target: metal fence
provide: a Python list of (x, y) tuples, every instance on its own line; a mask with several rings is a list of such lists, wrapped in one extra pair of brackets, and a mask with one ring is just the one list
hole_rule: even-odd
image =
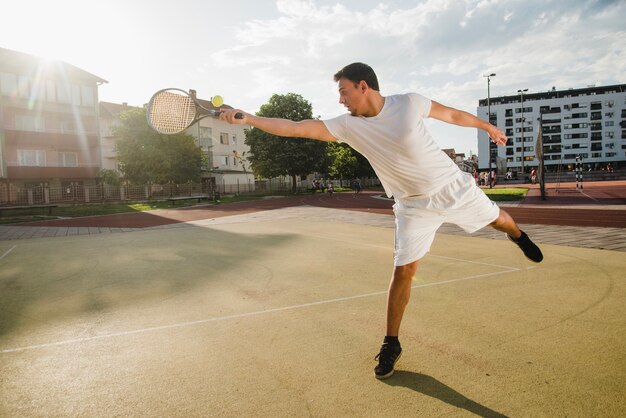
[(179, 184), (169, 183), (165, 184), (127, 185), (114, 186), (106, 184), (88, 185), (73, 184), (61, 187), (40, 186), (26, 187), (21, 187), (12, 183), (0, 183), (0, 205), (8, 205), (23, 206), (49, 204), (72, 204), (96, 202), (137, 201), (162, 200), (172, 197), (193, 197), (204, 196), (211, 198), (218, 194), (250, 193), (255, 188), (249, 184), (223, 185), (213, 185), (209, 183), (187, 183)]
[[(289, 194), (293, 191), (291, 179), (283, 177), (270, 179), (256, 180), (251, 178), (245, 182), (239, 180), (235, 183), (219, 182), (215, 184), (209, 182), (197, 183), (192, 182), (179, 184), (174, 183), (135, 185), (127, 184), (116, 186), (106, 184), (84, 185), (77, 183), (71, 183), (65, 186), (51, 186), (41, 185), (29, 187), (19, 185), (9, 182), (0, 182), (0, 206), (25, 206), (55, 204), (72, 204), (106, 202), (165, 200), (174, 197), (201, 197), (214, 198), (220, 195), (258, 194)], [(298, 181), (296, 192), (304, 192), (309, 191), (311, 187), (307, 181)], [(367, 187), (379, 184), (378, 179), (361, 179), (362, 186)], [(341, 185), (351, 187), (351, 180), (332, 180), (336, 187)]]

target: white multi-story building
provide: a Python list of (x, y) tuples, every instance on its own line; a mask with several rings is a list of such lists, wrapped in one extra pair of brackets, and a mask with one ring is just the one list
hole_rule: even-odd
[[(208, 169), (203, 175), (203, 181), (209, 181), (221, 191), (227, 193), (241, 193), (255, 190), (255, 180), (247, 157), (250, 152), (249, 148), (245, 143), (245, 130), (252, 128), (248, 125), (233, 125), (215, 118), (208, 117), (203, 119), (186, 130), (186, 133), (192, 135), (197, 138), (198, 144), (207, 155), (208, 161)], [(216, 109), (210, 101), (197, 99), (206, 109)], [(222, 108), (232, 108), (223, 104)]]
[[(538, 133), (542, 131), (544, 163), (546, 171), (557, 171), (559, 165), (571, 166), (576, 163), (576, 158), (580, 157), (586, 166), (592, 169), (603, 167), (610, 163), (614, 167), (626, 166), (626, 84), (563, 90), (538, 93), (519, 92), (515, 95), (490, 98), (490, 122), (504, 131), (510, 140), (505, 147), (490, 145), (486, 133), (478, 130), (479, 169), (496, 168), (501, 172), (509, 169), (515, 172), (521, 172), (522, 167), (526, 173), (533, 167), (537, 167), (539, 163), (537, 145)], [(479, 101), (477, 115), (486, 120), (488, 115), (488, 98)], [(491, 164), (487, 156), (491, 155)]]
[[(202, 173), (202, 181), (212, 183), (220, 191), (227, 193), (241, 193), (255, 190), (255, 180), (249, 163), (246, 158), (249, 154), (249, 148), (245, 143), (245, 129), (249, 129), (250, 125), (232, 125), (214, 118), (206, 118), (188, 128), (185, 133), (194, 136), (198, 144), (206, 155), (207, 164)], [(118, 165), (115, 144), (118, 139), (113, 133), (114, 127), (120, 125), (119, 114), (133, 108), (126, 103), (120, 104), (101, 102), (100, 107), (101, 146), (102, 168), (116, 170)], [(209, 101), (199, 99), (200, 104), (209, 109), (215, 109)], [(223, 108), (232, 108), (224, 104)]]

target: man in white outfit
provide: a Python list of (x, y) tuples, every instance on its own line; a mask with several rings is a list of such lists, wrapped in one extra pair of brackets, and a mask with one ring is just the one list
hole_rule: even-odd
[[(360, 63), (352, 63), (335, 74), (334, 79), (338, 84), (339, 102), (347, 108), (349, 113), (327, 120), (307, 120), (296, 122), (284, 119), (260, 117), (243, 112), (239, 109), (227, 110), (220, 115), (220, 119), (236, 124), (248, 124), (274, 135), (344, 142), (348, 144), (368, 159), (389, 197), (393, 196), (395, 202), (396, 230), (393, 273), (388, 292), (386, 324), (386, 335), (377, 359), (378, 363), (374, 370), (375, 376), (381, 380), (390, 377), (402, 352), (398, 337), (401, 321), (410, 296), (411, 284), (420, 260), (429, 250), (438, 228), (445, 222), (454, 223), (471, 233), (488, 225), (507, 234), (510, 240), (517, 244), (531, 261), (540, 262), (543, 258), (541, 251), (516, 224), (510, 215), (489, 200), (469, 174), (463, 173), (432, 139), (424, 124), (424, 118), (434, 118), (450, 124), (483, 129), (497, 145), (505, 145), (508, 139), (500, 129), (466, 112), (442, 105), (416, 93), (387, 96), (380, 95), (377, 77), (370, 66)], [(234, 118), (237, 112), (245, 114), (242, 120)]]

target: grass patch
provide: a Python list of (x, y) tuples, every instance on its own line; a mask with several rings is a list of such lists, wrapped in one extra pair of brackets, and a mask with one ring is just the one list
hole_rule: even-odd
[(523, 199), (526, 195), (529, 189), (525, 188), (491, 188), (493, 189), (486, 188), (482, 189), (489, 198), (494, 201), (519, 201)]

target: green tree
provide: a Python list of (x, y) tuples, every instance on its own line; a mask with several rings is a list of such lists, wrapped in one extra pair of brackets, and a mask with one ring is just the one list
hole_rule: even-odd
[(355, 176), (361, 178), (372, 178), (376, 177), (376, 174), (368, 160), (361, 154), (354, 150), (352, 150), (353, 154), (357, 160), (357, 165), (355, 171)]
[(328, 174), (332, 177), (339, 177), (343, 184), (343, 179), (349, 179), (354, 178), (358, 167), (358, 161), (351, 148), (346, 144), (334, 142), (329, 144), (328, 151), (330, 162), (328, 170)]
[[(269, 178), (284, 175), (292, 176), (292, 192), (295, 193), (297, 176), (307, 175), (313, 172), (325, 172), (328, 161), (326, 150), (328, 145), (324, 142), (300, 138), (286, 137), (281, 137), (269, 134), (256, 128), (246, 131), (245, 143), (250, 147), (250, 155), (248, 159), (255, 174)], [(312, 119), (312, 105), (300, 95), (292, 93), (282, 95), (274, 94), (266, 104), (262, 105), (257, 115), (262, 117), (283, 118), (295, 121)]]
[(98, 174), (98, 175), (104, 184), (107, 184), (113, 186), (118, 186), (120, 183), (119, 173), (115, 170), (109, 169), (101, 169)]
[(121, 124), (114, 129), (114, 135), (119, 137), (116, 148), (120, 169), (126, 179), (134, 183), (163, 183), (170, 182), (181, 183), (200, 180), (202, 167), (206, 158), (200, 147), (197, 146), (194, 137), (186, 134), (164, 135), (156, 132), (150, 128), (146, 120), (145, 109), (133, 109), (120, 114)]

